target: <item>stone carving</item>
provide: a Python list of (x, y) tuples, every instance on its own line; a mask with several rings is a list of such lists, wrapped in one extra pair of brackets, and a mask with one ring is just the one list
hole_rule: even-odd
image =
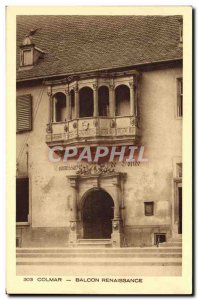
[(67, 123), (64, 127), (64, 131), (67, 132), (68, 132), (68, 127)]
[(115, 89), (115, 85), (111, 83), (109, 86), (110, 89), (113, 90)]
[(74, 88), (74, 92), (76, 93), (80, 92), (79, 91), (77, 84)]
[(52, 95), (52, 87), (50, 86), (48, 86), (47, 94), (50, 98)]
[(139, 118), (136, 116), (131, 116), (130, 120), (130, 124), (134, 127), (139, 127)]
[(68, 88), (67, 90), (66, 88), (65, 92), (66, 96), (69, 96), (69, 92), (70, 93)]
[(94, 127), (98, 127), (98, 122), (99, 121), (95, 120), (93, 122)]
[(136, 85), (135, 79), (133, 78), (132, 77), (132, 81), (129, 82), (129, 86), (133, 89), (135, 89)]
[(71, 81), (77, 80), (75, 81), (79, 80), (79, 77), (75, 75), (70, 75), (72, 76), (68, 76), (67, 79), (68, 83), (73, 82)]
[(86, 130), (86, 132), (89, 128), (89, 122), (85, 121), (84, 122), (83, 120), (82, 125), (83, 130)]
[(52, 133), (53, 132), (52, 128), (52, 124), (50, 123), (48, 124), (47, 125), (46, 132), (48, 133)]
[(113, 128), (115, 128), (116, 124), (115, 120), (113, 118), (110, 123), (110, 127)]
[(53, 140), (62, 139), (63, 139), (63, 135), (61, 134), (53, 134), (52, 137)]
[(77, 166), (77, 169), (76, 174), (79, 175), (95, 175), (106, 174), (110, 174), (115, 172), (115, 163), (111, 162), (112, 163), (94, 164), (82, 164)]
[(112, 222), (113, 228), (114, 230), (118, 230), (119, 226), (119, 222), (118, 221), (114, 221)]
[(99, 88), (98, 87), (97, 83), (95, 83), (93, 84), (93, 88), (95, 91)]
[(76, 129), (77, 127), (77, 122), (74, 122), (73, 124), (73, 128)]
[(75, 231), (76, 227), (76, 222), (70, 222), (70, 225), (71, 231)]

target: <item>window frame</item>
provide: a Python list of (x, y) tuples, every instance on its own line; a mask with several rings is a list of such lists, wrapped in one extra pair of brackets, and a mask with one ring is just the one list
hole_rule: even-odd
[[(183, 76), (181, 75), (182, 76), (177, 76), (176, 79), (176, 93), (177, 91), (176, 100), (176, 119), (180, 119), (180, 121), (183, 117)], [(182, 112), (181, 116), (178, 111), (180, 109)], [(181, 106), (179, 109), (179, 102)]]
[[(25, 48), (21, 49), (20, 58), (20, 66), (21, 68), (30, 67), (34, 65), (34, 56), (33, 51), (34, 51), (32, 46), (30, 47), (25, 46), (23, 47)], [(31, 63), (29, 64), (24, 64), (24, 52), (26, 51), (30, 51), (31, 53)]]
[[(144, 201), (144, 216), (154, 216), (154, 201)], [(150, 214), (146, 212), (146, 205), (150, 205), (148, 204), (152, 205), (152, 213)]]
[[(167, 242), (167, 233), (166, 232), (162, 233), (164, 232), (160, 233), (161, 232), (155, 232), (154, 235), (154, 243), (155, 247), (157, 244), (161, 244), (165, 242)], [(162, 235), (165, 236), (165, 240), (166, 241), (162, 242), (157, 243), (157, 237), (158, 235)]]

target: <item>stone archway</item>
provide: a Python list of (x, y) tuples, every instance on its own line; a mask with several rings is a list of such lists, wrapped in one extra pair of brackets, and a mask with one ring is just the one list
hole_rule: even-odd
[[(110, 238), (113, 247), (121, 247), (123, 238), (122, 223), (122, 214), (120, 209), (123, 204), (123, 183), (125, 179), (125, 173), (117, 173), (112, 171), (110, 172), (93, 174), (93, 173), (86, 172), (80, 175), (72, 175), (68, 176), (72, 190), (72, 194), (70, 206), (70, 222), (69, 243), (72, 248), (78, 245), (78, 241), (84, 239), (103, 239)], [(87, 235), (84, 235), (84, 223), (89, 222), (84, 211), (87, 211), (92, 213), (90, 224), (86, 227), (96, 226), (98, 229), (103, 223), (107, 222), (105, 227), (107, 231), (100, 229), (100, 233), (98, 236), (92, 231), (89, 236), (87, 227), (85, 231)], [(100, 203), (99, 208), (94, 211), (96, 204), (101, 199), (105, 204)], [(101, 209), (105, 210), (107, 208), (108, 212), (107, 215), (102, 216)], [(94, 218), (98, 213), (98, 225), (94, 224)], [(87, 208), (89, 205), (93, 207), (86, 209), (86, 200), (87, 202)], [(101, 193), (95, 191), (103, 191)], [(112, 210), (110, 214), (110, 206)], [(97, 200), (93, 200), (94, 197)]]
[(110, 239), (112, 232), (112, 221), (114, 217), (114, 203), (112, 197), (105, 191), (101, 189), (92, 189), (83, 197), (82, 214), (83, 234), (83, 238), (88, 239)]

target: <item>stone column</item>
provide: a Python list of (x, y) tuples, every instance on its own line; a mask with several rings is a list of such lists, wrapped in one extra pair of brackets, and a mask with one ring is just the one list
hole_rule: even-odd
[(98, 116), (98, 87), (96, 82), (94, 85), (93, 83), (94, 97), (94, 111), (93, 116), (96, 117)]
[(66, 120), (67, 122), (70, 118), (69, 117), (69, 90), (65, 90), (66, 100)]
[(120, 220), (120, 216), (119, 201), (119, 196), (120, 192), (119, 185), (117, 184), (115, 184), (116, 192), (116, 197), (114, 205), (114, 220)]
[(109, 113), (110, 117), (114, 117), (115, 115), (115, 108), (116, 110), (115, 103), (115, 85), (112, 83), (111, 85), (110, 83), (109, 90), (110, 88), (109, 93)]
[(72, 113), (71, 110), (71, 91), (69, 91), (68, 96), (68, 120), (71, 120)]
[(77, 221), (77, 188), (76, 183), (71, 185), (72, 189), (72, 198), (70, 210), (70, 221)]
[(55, 98), (53, 98), (53, 122), (56, 122), (56, 107), (57, 99)]
[(75, 92), (75, 114), (74, 118), (79, 118), (79, 93), (78, 86), (76, 86), (74, 90)]
[(114, 217), (112, 221), (112, 236), (111, 234), (112, 243), (113, 247), (120, 247), (121, 245), (121, 226), (120, 209), (120, 181), (119, 183), (120, 177), (116, 177), (115, 180), (114, 185), (115, 189), (114, 210)]
[(136, 112), (135, 114), (135, 104), (136, 106), (135, 99), (135, 77), (133, 76), (131, 81), (129, 82), (130, 90), (130, 114), (131, 116), (135, 116)]
[(49, 108), (48, 123), (51, 124), (52, 122), (52, 91), (51, 87), (52, 86), (48, 87), (48, 92), (47, 92), (49, 99)]
[(77, 242), (78, 238), (78, 218), (77, 203), (77, 199), (78, 189), (77, 178), (76, 176), (72, 176), (68, 179), (70, 180), (70, 185), (72, 189), (72, 197), (70, 203), (70, 227), (69, 238), (69, 242), (70, 246), (75, 246)]

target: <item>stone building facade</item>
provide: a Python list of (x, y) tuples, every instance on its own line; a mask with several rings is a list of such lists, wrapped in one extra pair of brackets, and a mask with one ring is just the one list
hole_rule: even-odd
[[(17, 247), (74, 247), (85, 242), (91, 245), (96, 242), (114, 247), (151, 246), (182, 234), (182, 116), (183, 112), (182, 97), (182, 21), (179, 16), (149, 17), (137, 16), (60, 16), (18, 16), (17, 21), (17, 150), (17, 194), (16, 217)], [(110, 162), (78, 162), (76, 157), (72, 157), (66, 162), (62, 159), (64, 147), (75, 147), (80, 151), (85, 147), (91, 147), (92, 154), (99, 147), (115, 148), (118, 153), (122, 146), (128, 147), (132, 146), (137, 147), (144, 146), (144, 161), (119, 162), (118, 158)], [(49, 160), (49, 151), (57, 146), (56, 157), (57, 163)]]

